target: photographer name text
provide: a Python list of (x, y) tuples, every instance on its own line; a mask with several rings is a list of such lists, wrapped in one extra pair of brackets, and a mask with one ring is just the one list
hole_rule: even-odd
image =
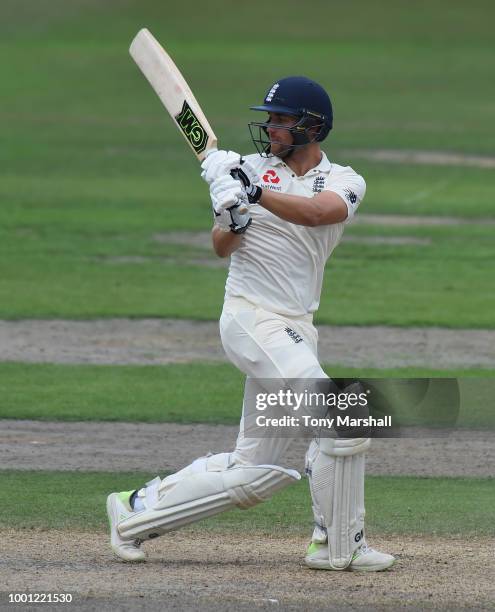
[(281, 417), (269, 417), (263, 414), (256, 417), (256, 424), (261, 427), (312, 427), (325, 428), (329, 429), (343, 427), (392, 427), (392, 417), (388, 415), (381, 418), (376, 418), (372, 416), (359, 418), (346, 415), (338, 415), (332, 418), (326, 417), (314, 417), (307, 415), (303, 415), (299, 417), (289, 415), (285, 415)]

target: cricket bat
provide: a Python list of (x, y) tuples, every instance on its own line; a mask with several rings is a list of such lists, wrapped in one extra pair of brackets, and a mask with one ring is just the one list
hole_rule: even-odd
[(130, 54), (156, 93), (200, 162), (203, 161), (209, 152), (217, 148), (217, 138), (190, 88), (174, 62), (148, 29), (142, 28), (131, 43), (129, 50)]
[[(199, 161), (203, 161), (209, 152), (217, 149), (217, 138), (190, 88), (174, 62), (148, 29), (144, 28), (137, 33), (131, 44), (129, 51), (131, 56), (147, 79), (183, 135)], [(247, 205), (240, 204), (239, 211), (243, 215), (248, 209)], [(231, 175), (237, 179), (236, 170), (231, 170)]]

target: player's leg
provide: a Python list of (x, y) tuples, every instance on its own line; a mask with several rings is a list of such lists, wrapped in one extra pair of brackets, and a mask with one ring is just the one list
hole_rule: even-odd
[(117, 523), (119, 536), (127, 541), (152, 539), (167, 532), (236, 507), (246, 509), (268, 499), (276, 491), (301, 477), (296, 471), (268, 465), (244, 466), (230, 464), (229, 452), (197, 459), (189, 466), (180, 472), (162, 480), (158, 477), (147, 483), (137, 494), (138, 503), (135, 507), (140, 508)]
[[(369, 445), (369, 439), (338, 439), (322, 438), (311, 444), (307, 457), (307, 470), (310, 480), (316, 526), (306, 560), (310, 567), (330, 569), (343, 569), (349, 566), (352, 570), (377, 571), (390, 566), (395, 561), (391, 555), (380, 553), (368, 547), (364, 539), (364, 488), (365, 452)], [(222, 317), (222, 339), (226, 352), (239, 369), (259, 379), (267, 378), (294, 379), (320, 379), (327, 378), (318, 361), (316, 351), (317, 336), (313, 326), (304, 320), (290, 320), (289, 328), (277, 317), (258, 308), (254, 313), (250, 309), (232, 310)], [(246, 435), (242, 421), (234, 455), (238, 462), (272, 461), (279, 464), (280, 457), (291, 440), (287, 438), (252, 438)]]
[[(352, 570), (377, 571), (390, 566), (394, 560), (392, 556), (375, 551), (367, 546), (364, 537), (364, 484), (365, 452), (369, 445), (369, 439), (336, 439), (322, 438), (311, 444), (307, 457), (307, 470), (310, 480), (316, 526), (306, 560), (309, 567), (331, 569), (344, 569), (349, 566)], [(222, 340), (228, 356), (237, 367), (249, 375), (257, 378), (262, 383), (263, 379), (320, 379), (327, 378), (318, 361), (316, 351), (317, 336), (313, 326), (303, 320), (291, 320), (288, 325), (278, 317), (259, 309), (232, 309), (223, 315), (221, 320)], [(247, 435), (243, 417), (234, 455), (236, 461), (244, 463), (271, 462), (279, 463), (281, 456), (292, 440), (288, 438), (258, 438)]]
[(146, 556), (145, 552), (140, 548), (141, 540), (132, 538), (123, 538), (120, 534), (117, 527), (119, 522), (133, 514), (133, 509), (130, 504), (130, 499), (134, 491), (126, 491), (128, 492), (113, 493), (108, 496), (106, 506), (110, 527), (111, 547), (115, 554), (123, 560), (135, 562), (145, 560)]
[(364, 520), (365, 514), (364, 493), (365, 453), (371, 440), (365, 438), (351, 439), (342, 439), (322, 438), (311, 443), (306, 458), (306, 471), (310, 481), (315, 527), (305, 561), (308, 566), (315, 569), (342, 570), (348, 568), (355, 571), (379, 571), (390, 567), (394, 561), (394, 556), (373, 550), (367, 545), (364, 536)]
[[(136, 542), (151, 538), (190, 523), (234, 507), (247, 508), (266, 499), (279, 489), (300, 478), (296, 471), (281, 467), (276, 463), (289, 443), (289, 439), (264, 439), (252, 441), (244, 438), (241, 424), (241, 431), (235, 452), (223, 453), (200, 458), (179, 472), (164, 479), (157, 478), (143, 486), (132, 498), (132, 511), (122, 507), (122, 500), (116, 493), (109, 497), (109, 504), (113, 504), (109, 516), (112, 533), (112, 547), (116, 554), (127, 560), (132, 560), (135, 554)], [(253, 319), (241, 309), (240, 320), (230, 327), (226, 335), (222, 332), (222, 339), (227, 338), (228, 346), (236, 348), (237, 359), (242, 354), (245, 360), (241, 369), (248, 375), (270, 378), (319, 377), (324, 375), (313, 352), (306, 344), (316, 345), (316, 331), (313, 338), (307, 338), (307, 344), (296, 342), (285, 330), (288, 326), (281, 320), (272, 321), (269, 315), (258, 315)], [(250, 319), (254, 326), (246, 325), (246, 319)]]
[(250, 393), (245, 393), (240, 429), (233, 455), (235, 463), (244, 464), (273, 463), (278, 465), (283, 455), (293, 440), (289, 431), (278, 437), (259, 437), (257, 428), (253, 426), (254, 416), (251, 411), (246, 409), (249, 404), (248, 395), (252, 398), (258, 388), (260, 392), (272, 390), (263, 388), (263, 384), (269, 384), (272, 379), (297, 384), (297, 380), (319, 379), (328, 378), (317, 360), (317, 331), (311, 323), (303, 318), (290, 318), (282, 317), (253, 306), (243, 300), (235, 300), (226, 304), (220, 322), (220, 327), (222, 342), (227, 355), (232, 363), (247, 376), (246, 388), (249, 384)]
[(236, 507), (246, 509), (268, 499), (273, 493), (301, 477), (297, 471), (269, 465), (235, 465), (231, 460), (231, 453), (221, 453), (197, 459), (193, 463), (177, 473), (163, 479), (157, 477), (133, 493), (113, 493), (107, 499), (107, 510), (110, 523), (112, 548), (116, 555), (127, 561), (141, 561), (146, 557), (139, 547), (142, 542), (197, 521)]

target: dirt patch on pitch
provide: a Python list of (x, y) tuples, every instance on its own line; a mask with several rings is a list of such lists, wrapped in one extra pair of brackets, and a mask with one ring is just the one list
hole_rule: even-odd
[[(183, 363), (195, 361), (217, 362), (226, 360), (220, 339), (217, 322), (165, 319), (104, 319), (87, 321), (42, 320), (0, 321), (0, 361), (50, 363), (123, 365)], [(351, 367), (391, 368), (413, 366), (425, 368), (463, 368), (482, 367), (491, 368), (495, 366), (495, 330), (427, 328), (405, 328), (382, 326), (331, 326), (319, 325), (319, 358), (322, 363), (333, 363)]]
[(397, 215), (375, 214), (358, 214), (353, 221), (353, 224), (360, 225), (366, 225), (390, 227), (451, 227), (471, 225), (477, 226), (486, 225), (495, 225), (495, 219), (491, 218), (468, 218), (449, 216)]
[[(162, 244), (173, 244), (177, 245), (201, 248), (205, 250), (205, 254), (204, 265), (209, 265), (209, 259), (213, 257), (220, 261), (223, 266), (228, 267), (229, 262), (229, 258), (221, 259), (217, 258), (211, 251), (211, 232), (205, 232), (169, 232), (152, 235), (153, 240)], [(373, 245), (392, 245), (396, 246), (407, 245), (416, 245), (423, 246), (431, 244), (431, 239), (405, 236), (359, 236), (344, 234), (341, 241), (343, 243), (349, 243)], [(395, 216), (389, 215), (383, 215), (387, 219), (384, 223), (379, 222), (382, 215), (360, 215), (365, 217), (364, 224), (381, 225), (387, 225), (387, 220), (389, 225), (394, 225), (393, 221)], [(124, 259), (123, 263), (127, 263), (130, 260), (135, 263), (144, 263), (148, 259), (144, 257), (127, 257), (123, 258), (106, 258), (110, 261), (117, 259)], [(180, 258), (181, 265), (184, 265), (184, 258)], [(446, 226), (449, 224), (449, 219), (455, 218), (447, 218)], [(359, 223), (357, 216), (354, 223)], [(419, 217), (410, 217), (414, 220), (418, 219)], [(436, 220), (442, 218), (434, 218), (434, 225)], [(192, 261), (201, 261), (196, 258)], [(428, 217), (420, 217), (422, 220)], [(186, 258), (187, 263), (190, 260)], [(377, 217), (376, 221), (373, 217)]]
[[(97, 423), (79, 422), (74, 423), (10, 420), (0, 420), (0, 466), (4, 469), (16, 469), (114, 471), (143, 471), (155, 476), (178, 470), (200, 455), (233, 450), (238, 432), (237, 426), (196, 424)], [(367, 457), (367, 473), (373, 475), (456, 476), (463, 477), (489, 477), (494, 475), (495, 449), (493, 432), (487, 431), (459, 430), (437, 437), (429, 437), (426, 432), (422, 437), (394, 439), (374, 439)], [(309, 440), (293, 440), (281, 463), (303, 472), (305, 453)]]
[(383, 162), (435, 166), (449, 166), (472, 167), (487, 169), (495, 169), (495, 157), (475, 155), (441, 151), (401, 150), (375, 149), (346, 149), (338, 151), (339, 156)]
[(164, 264), (178, 266), (178, 267), (191, 266), (219, 269), (228, 269), (230, 261), (228, 258), (220, 258), (205, 249), (201, 256), (194, 256), (182, 255), (181, 257), (163, 256), (140, 256), (134, 255), (112, 256), (102, 256), (89, 258), (90, 261), (100, 264), (121, 266), (124, 265), (143, 265), (152, 263), (157, 264)]
[(109, 549), (106, 534), (57, 531), (0, 530), (3, 552), (0, 562), (0, 581), (5, 592), (63, 592), (72, 594), (76, 609), (115, 609), (115, 599), (119, 609), (175, 610), (244, 610), (273, 608), (295, 610), (419, 610), (474, 610), (493, 609), (495, 594), (493, 563), (494, 539), (411, 537), (372, 537), (373, 546), (396, 555), (397, 563), (390, 570), (378, 573), (329, 572), (309, 570), (302, 562), (307, 539), (291, 536), (282, 538), (228, 533), (204, 534), (197, 528), (175, 532), (144, 545), (149, 555), (148, 562), (141, 564), (124, 564), (115, 559)]

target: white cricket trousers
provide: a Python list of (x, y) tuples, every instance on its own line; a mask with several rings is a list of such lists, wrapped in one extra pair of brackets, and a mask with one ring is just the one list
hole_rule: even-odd
[[(280, 378), (319, 379), (328, 377), (320, 366), (317, 355), (317, 331), (313, 324), (311, 315), (292, 317), (273, 313), (261, 308), (242, 298), (231, 298), (226, 300), (220, 320), (220, 333), (224, 349), (231, 362), (249, 378), (266, 379)], [(262, 438), (244, 438), (244, 408), (235, 449), (230, 458), (231, 463), (252, 465), (269, 464), (280, 465), (279, 459), (291, 442), (291, 437)]]

